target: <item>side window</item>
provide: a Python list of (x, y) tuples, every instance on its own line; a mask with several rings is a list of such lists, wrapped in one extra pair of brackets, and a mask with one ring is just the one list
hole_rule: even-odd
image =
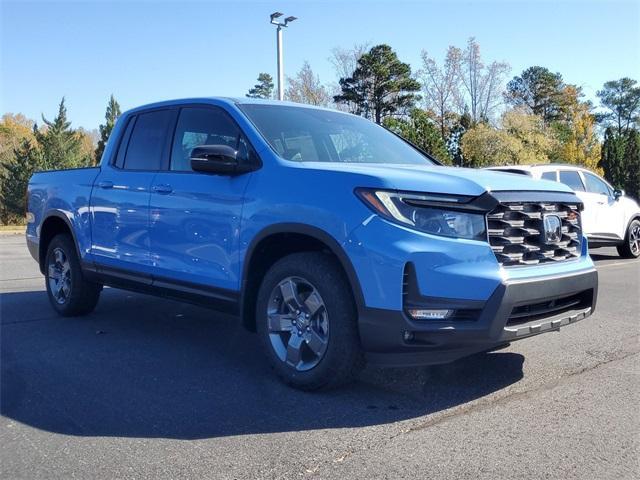
[(543, 171), (541, 178), (547, 180), (557, 181), (557, 172), (555, 171), (545, 171), (544, 173)]
[(585, 189), (579, 174), (577, 171), (565, 170), (560, 170), (560, 182), (568, 186), (575, 191), (585, 191)]
[(606, 183), (594, 175), (589, 173), (583, 172), (586, 184), (586, 188), (587, 192), (610, 196), (611, 193)]
[(160, 110), (139, 114), (136, 119), (126, 151), (124, 162), (124, 168), (131, 170), (160, 170), (162, 163), (162, 154), (165, 143), (168, 127), (173, 114), (170, 110)]
[(119, 144), (116, 157), (115, 164), (116, 167), (121, 169), (124, 165), (124, 160), (127, 149), (128, 144), (131, 134), (136, 118), (132, 116), (128, 122), (125, 130), (121, 138), (120, 144)]
[(170, 169), (174, 171), (191, 171), (190, 160), (192, 148), (202, 145), (226, 145), (238, 150), (241, 157), (249, 150), (247, 143), (243, 140), (242, 145), (238, 144), (240, 133), (240, 129), (222, 109), (216, 108), (188, 107), (181, 109), (174, 136), (170, 164)]

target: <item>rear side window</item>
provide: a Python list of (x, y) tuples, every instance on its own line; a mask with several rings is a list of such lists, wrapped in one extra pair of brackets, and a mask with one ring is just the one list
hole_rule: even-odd
[(170, 169), (176, 171), (191, 171), (190, 160), (192, 150), (197, 146), (206, 145), (225, 145), (239, 151), (240, 156), (249, 150), (244, 140), (239, 146), (240, 129), (223, 110), (216, 108), (188, 107), (181, 110), (176, 127), (170, 162)]
[(584, 174), (586, 185), (586, 190), (591, 193), (601, 194), (609, 196), (611, 192), (605, 182), (600, 179), (594, 175), (586, 172), (582, 174)]
[(545, 171), (547, 172), (543, 172), (541, 178), (547, 180), (557, 181), (557, 172), (555, 171)]
[(577, 171), (564, 171), (560, 170), (560, 182), (568, 186), (575, 191), (585, 191), (585, 189), (579, 174)]
[(123, 168), (124, 164), (124, 160), (131, 132), (135, 123), (135, 117), (129, 119), (124, 133), (121, 138), (120, 144), (118, 148), (115, 164), (116, 168)]
[(131, 134), (126, 151), (123, 168), (130, 170), (160, 170), (162, 163), (162, 154), (166, 139), (167, 132), (173, 113), (169, 110), (159, 110), (138, 115)]

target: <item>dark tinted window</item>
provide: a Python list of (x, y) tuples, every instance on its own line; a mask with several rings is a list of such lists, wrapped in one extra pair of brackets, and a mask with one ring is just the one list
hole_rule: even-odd
[(548, 180), (557, 181), (557, 176), (556, 171), (547, 171), (542, 173), (542, 179)]
[(568, 186), (575, 191), (584, 191), (585, 189), (580, 177), (579, 173), (576, 171), (564, 171), (560, 170), (560, 182)]
[(125, 155), (127, 150), (127, 147), (132, 130), (135, 123), (135, 117), (129, 118), (129, 120), (125, 130), (121, 138), (120, 144), (118, 148), (115, 164), (115, 166), (119, 168), (123, 168)]
[[(207, 108), (189, 107), (181, 110), (177, 124), (173, 143), (170, 166), (170, 170), (185, 171), (191, 171), (190, 161), (191, 151), (196, 147), (202, 145), (225, 145), (239, 150), (238, 141), (240, 130), (224, 110), (216, 108)], [(238, 151), (238, 157), (244, 158), (247, 151), (246, 144), (243, 144), (244, 152)]]
[(588, 173), (584, 173), (586, 184), (586, 190), (591, 193), (601, 194), (609, 196), (611, 192), (605, 182), (599, 178), (592, 174)]
[(166, 136), (169, 123), (172, 117), (172, 112), (169, 110), (159, 110), (138, 115), (129, 141), (124, 162), (124, 168), (134, 170), (161, 170), (163, 148), (166, 142)]
[(318, 161), (325, 162), (397, 164), (433, 165), (432, 161), (392, 133), (370, 121), (358, 116), (318, 109), (286, 106), (250, 104), (243, 104), (241, 108), (280, 157), (288, 160), (300, 162)]

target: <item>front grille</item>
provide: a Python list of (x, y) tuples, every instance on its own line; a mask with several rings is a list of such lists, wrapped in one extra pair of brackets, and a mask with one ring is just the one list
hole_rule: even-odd
[[(577, 204), (565, 203), (523, 202), (509, 202), (500, 204), (487, 215), (489, 243), (498, 261), (505, 266), (533, 265), (570, 260), (579, 257), (581, 252), (581, 233), (580, 212)], [(544, 223), (545, 215), (557, 215), (561, 221), (561, 238), (548, 244), (545, 240)]]

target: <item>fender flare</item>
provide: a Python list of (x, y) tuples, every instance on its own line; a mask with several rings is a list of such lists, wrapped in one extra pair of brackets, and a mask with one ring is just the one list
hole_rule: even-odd
[(365, 303), (360, 283), (352, 263), (348, 256), (338, 241), (332, 236), (320, 228), (306, 224), (300, 223), (278, 223), (266, 227), (258, 232), (253, 238), (247, 249), (244, 259), (241, 281), (241, 301), (243, 306), (246, 294), (246, 288), (249, 276), (249, 268), (256, 248), (263, 239), (275, 234), (284, 234), (289, 233), (306, 235), (315, 239), (326, 245), (332, 254), (337, 258), (347, 277), (347, 279), (351, 287), (356, 305), (359, 311), (364, 307)]
[(54, 217), (63, 221), (70, 233), (76, 250), (76, 254), (81, 265), (84, 263), (80, 253), (76, 236), (75, 231), (69, 218), (63, 211), (56, 209), (52, 209), (47, 211), (44, 217), (39, 230), (39, 264), (41, 272), (44, 274), (44, 263), (46, 252), (42, 243), (42, 228), (48, 220)]

